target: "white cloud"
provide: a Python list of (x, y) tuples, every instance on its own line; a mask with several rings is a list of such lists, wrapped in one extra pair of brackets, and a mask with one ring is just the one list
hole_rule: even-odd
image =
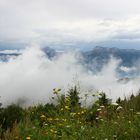
[(135, 80), (130, 81), (126, 84), (118, 83), (118, 76), (116, 70), (118, 66), (120, 61), (112, 58), (110, 62), (106, 65), (105, 65), (103, 69), (95, 75), (88, 71), (88, 73), (84, 67), (77, 62), (75, 55), (71, 53), (65, 54), (53, 60), (49, 60), (44, 54), (38, 47), (32, 47), (24, 50), (22, 55), (21, 55), (15, 59), (12, 59), (8, 62), (0, 62), (0, 78), (1, 100), (4, 105), (13, 102), (15, 102), (20, 99), (25, 100), (27, 105), (34, 103), (43, 103), (50, 102), (50, 98), (53, 96), (52, 91), (53, 88), (61, 88), (67, 91), (68, 87), (75, 84), (75, 83), (79, 83), (81, 87), (81, 96), (83, 96), (87, 91), (92, 90), (100, 90), (106, 92), (108, 96), (114, 99), (118, 97), (124, 97), (124, 93), (126, 95), (133, 93), (131, 92), (136, 93), (139, 89), (139, 80), (135, 81)]
[(120, 69), (121, 70), (127, 73), (134, 72), (136, 72), (137, 68), (135, 67), (129, 67), (121, 66)]
[(60, 44), (66, 42), (82, 41), (85, 42), (94, 42), (108, 40), (113, 38), (118, 40), (121, 39), (130, 40), (135, 39), (139, 40), (140, 28), (139, 21), (140, 23), (140, 10), (139, 6), (140, 2), (137, 0), (120, 0), (116, 1), (112, 0), (105, 1), (99, 0), (77, 0), (73, 1), (61, 0), (29, 0), (31, 1), (25, 0), (0, 0), (0, 38), (1, 42), (15, 42), (28, 44), (35, 43), (41, 44), (46, 42), (51, 43), (56, 43)]
[(4, 51), (0, 51), (0, 53), (7, 54), (15, 54), (13, 53), (17, 54), (20, 54), (20, 51), (16, 50), (2, 50)]

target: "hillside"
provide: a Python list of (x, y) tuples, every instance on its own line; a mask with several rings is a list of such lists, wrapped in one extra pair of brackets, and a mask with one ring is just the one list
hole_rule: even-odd
[(104, 65), (102, 64), (108, 63), (109, 59), (110, 61), (110, 56), (112, 56), (118, 59), (121, 59), (122, 60), (121, 65), (128, 67), (131, 67), (135, 65), (136, 63), (140, 58), (140, 50), (131, 49), (127, 49), (111, 48), (100, 47), (96, 47), (94, 48), (90, 51), (84, 52), (82, 53), (84, 60), (84, 62), (90, 66), (93, 64), (94, 67), (91, 67), (91, 69), (94, 69), (96, 67), (98, 69), (99, 69)]

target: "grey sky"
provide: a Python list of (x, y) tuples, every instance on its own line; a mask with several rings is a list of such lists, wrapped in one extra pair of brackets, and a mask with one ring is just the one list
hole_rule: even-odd
[(77, 42), (99, 42), (108, 41), (112, 42), (114, 41), (135, 42), (140, 42), (140, 7), (139, 9), (140, 1), (138, 0), (105, 0), (107, 1), (99, 0), (0, 0), (0, 43), (18, 43), (32, 44), (36, 43), (45, 45), (46, 44), (61, 44)]

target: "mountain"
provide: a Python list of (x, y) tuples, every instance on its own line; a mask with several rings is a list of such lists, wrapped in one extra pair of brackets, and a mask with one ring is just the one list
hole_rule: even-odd
[(130, 49), (125, 49), (113, 48), (109, 48), (97, 46), (98, 47), (96, 47), (91, 50), (86, 52), (82, 52), (83, 60), (87, 67), (93, 70), (96, 69), (101, 69), (103, 65), (109, 62), (111, 56), (112, 56), (118, 59), (121, 59), (122, 61), (120, 65), (124, 66), (125, 67), (133, 67), (140, 58), (140, 50)]
[(21, 53), (16, 50), (3, 50), (5, 51), (0, 51), (0, 61), (5, 62), (6, 62), (11, 58), (15, 58), (21, 54)]
[[(136, 63), (140, 58), (140, 50), (131, 49), (127, 49), (111, 48), (96, 46), (98, 47), (93, 48), (93, 49), (88, 51), (80, 52), (81, 55), (79, 55), (79, 51), (77, 54), (76, 52), (76, 57), (78, 58), (80, 63), (88, 69), (93, 71), (97, 71), (101, 69), (104, 65), (108, 63), (110, 59), (110, 56), (112, 56), (118, 59), (120, 59), (122, 60), (120, 65), (122, 69), (121, 73), (124, 70), (129, 71), (129, 68), (132, 67), (134, 67), (131, 69), (135, 70), (135, 65), (138, 63)], [(15, 58), (21, 54), (19, 50), (1, 50), (0, 53), (0, 61), (8, 61), (10, 57), (11, 58)], [(54, 49), (49, 47), (45, 47), (41, 49), (43, 50), (42, 51), (46, 52), (45, 53), (50, 59), (54, 57), (68, 52), (57, 51)]]
[[(23, 53), (18, 50), (14, 49), (12, 50), (0, 50), (0, 61), (5, 62), (6, 62), (11, 58), (15, 58)], [(41, 49), (43, 50), (41, 51), (45, 52), (45, 53), (48, 57), (48, 58), (52, 59), (51, 58), (57, 55), (57, 52), (53, 49), (49, 47), (45, 47)]]
[(51, 58), (57, 55), (57, 52), (55, 51), (56, 50), (49, 47), (46, 47), (42, 48), (42, 49), (48, 57), (49, 58)]

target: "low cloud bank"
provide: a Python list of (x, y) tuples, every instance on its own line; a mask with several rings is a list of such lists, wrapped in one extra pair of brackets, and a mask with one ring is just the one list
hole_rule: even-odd
[[(7, 62), (0, 62), (0, 90), (1, 102), (5, 105), (12, 103), (16, 103), (20, 102), (24, 105), (30, 105), (39, 103), (43, 103), (50, 102), (51, 97), (54, 96), (52, 92), (53, 88), (61, 88), (63, 92), (67, 91), (69, 87), (76, 84), (80, 84), (81, 96), (87, 93), (92, 96), (91, 90), (93, 92), (97, 90), (103, 91), (111, 98), (115, 99), (119, 97), (122, 97), (130, 95), (132, 93), (136, 94), (140, 87), (139, 83), (140, 81), (139, 79), (133, 79), (125, 83), (118, 82), (119, 77), (116, 69), (118, 68), (120, 61), (114, 58), (111, 58), (109, 63), (104, 66), (101, 71), (94, 75), (91, 71), (87, 71), (81, 64), (79, 64), (77, 59), (74, 53), (70, 53), (62, 54), (61, 56), (54, 58), (50, 60), (39, 47), (30, 47), (23, 50), (22, 54), (15, 59), (11, 59)], [(128, 70), (128, 68), (123, 68), (124, 70)], [(90, 103), (90, 97), (88, 102)]]

